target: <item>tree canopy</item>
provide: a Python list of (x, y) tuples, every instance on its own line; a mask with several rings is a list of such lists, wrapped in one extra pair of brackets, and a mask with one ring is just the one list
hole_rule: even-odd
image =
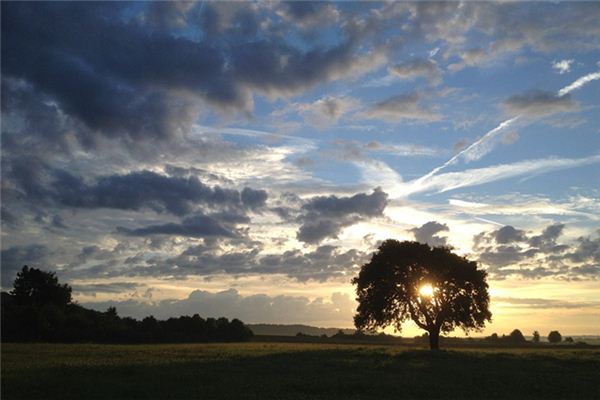
[(459, 327), (466, 332), (483, 328), (486, 321), (490, 321), (488, 285), (486, 281), (487, 272), (479, 269), (477, 263), (455, 254), (448, 247), (434, 247), (416, 242), (405, 241), (401, 242), (390, 239), (382, 243), (369, 262), (362, 266), (358, 276), (351, 281), (357, 286), (357, 300), (359, 304), (354, 320), (356, 328), (370, 330), (390, 326), (400, 331), (406, 321), (411, 320), (418, 326), (429, 333), (430, 346), (433, 350), (439, 348), (439, 332), (447, 333)]
[(54, 272), (47, 272), (39, 269), (29, 268), (26, 264), (17, 275), (11, 293), (14, 297), (17, 303), (23, 305), (34, 305), (39, 306), (48, 304), (52, 304), (58, 306), (65, 306), (71, 303), (72, 299), (72, 290), (70, 286), (66, 284), (59, 284), (58, 279)]
[(553, 343), (558, 343), (562, 341), (562, 335), (557, 331), (551, 331), (548, 335), (548, 342)]

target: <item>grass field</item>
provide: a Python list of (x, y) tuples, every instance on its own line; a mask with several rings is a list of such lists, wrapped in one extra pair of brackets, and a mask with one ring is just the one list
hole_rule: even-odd
[(2, 344), (2, 399), (130, 399), (143, 398), (170, 399), (396, 399), (413, 398), (484, 399), (600, 399), (600, 349), (467, 349), (432, 352), (395, 346), (378, 346), (272, 343), (246, 343), (241, 344), (108, 345)]

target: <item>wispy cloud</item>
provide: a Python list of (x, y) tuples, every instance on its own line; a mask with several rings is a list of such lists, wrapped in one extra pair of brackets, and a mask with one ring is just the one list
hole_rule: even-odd
[(574, 159), (566, 158), (549, 158), (528, 160), (507, 164), (501, 164), (488, 167), (471, 169), (429, 176), (425, 181), (421, 178), (410, 181), (403, 181), (400, 175), (384, 163), (379, 161), (354, 163), (360, 168), (364, 182), (380, 182), (382, 186), (391, 197), (406, 197), (413, 194), (434, 191), (440, 193), (466, 187), (474, 186), (510, 178), (525, 175), (542, 174), (558, 170), (573, 168), (600, 162), (600, 154)]
[[(435, 168), (427, 174), (417, 180), (417, 184), (421, 185), (427, 180), (432, 178), (436, 174), (442, 170), (462, 159), (466, 162), (478, 160), (493, 150), (499, 141), (497, 139), (500, 133), (513, 126), (523, 115), (517, 115), (514, 117), (502, 122), (496, 127), (489, 131), (476, 141), (455, 155), (441, 166)], [(557, 100), (571, 92), (582, 87), (592, 81), (600, 79), (600, 70), (599, 72), (591, 73), (578, 79), (571, 84), (559, 90), (556, 95)]]
[(504, 121), (466, 148), (455, 155), (443, 164), (417, 180), (417, 182), (423, 182), (447, 167), (457, 162), (461, 159), (463, 159), (467, 162), (479, 159), (491, 151), (496, 144), (491, 140), (497, 137), (502, 132), (515, 123), (519, 118), (518, 116), (511, 119)]
[(566, 169), (600, 162), (600, 154), (593, 156), (575, 159), (563, 158), (550, 158), (529, 160), (508, 164), (503, 164), (482, 168), (471, 169), (458, 172), (451, 172), (431, 177), (428, 181), (424, 182), (420, 180), (415, 181), (415, 185), (411, 185), (411, 192), (417, 192), (435, 190), (442, 192), (470, 186), (478, 185), (509, 178), (529, 174), (542, 174), (557, 170)]

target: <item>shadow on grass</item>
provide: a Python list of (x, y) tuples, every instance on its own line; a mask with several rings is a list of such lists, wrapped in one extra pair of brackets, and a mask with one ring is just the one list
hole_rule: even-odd
[(3, 362), (2, 394), (4, 399), (82, 399), (191, 398), (200, 399), (387, 399), (418, 398), (435, 399), (498, 398), (503, 399), (596, 398), (600, 396), (598, 358), (559, 357), (526, 353), (499, 353), (443, 351), (435, 352), (415, 350), (393, 354), (383, 349), (357, 348), (347, 349), (290, 351), (256, 356), (228, 357), (227, 352), (221, 359), (176, 360), (165, 359), (151, 363), (128, 363), (124, 358), (111, 365), (95, 365), (93, 359), (86, 365), (53, 367), (37, 367), (33, 361), (28, 369), (12, 370)]

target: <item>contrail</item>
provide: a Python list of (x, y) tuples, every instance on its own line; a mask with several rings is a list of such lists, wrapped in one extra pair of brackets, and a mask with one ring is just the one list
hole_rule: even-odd
[[(518, 115), (510, 119), (502, 122), (495, 128), (489, 131), (479, 139), (469, 146), (455, 155), (441, 166), (437, 167), (422, 177), (414, 181), (415, 185), (419, 185), (424, 181), (430, 178), (443, 169), (457, 162), (461, 157), (470, 158), (470, 160), (478, 159), (489, 152), (492, 148), (486, 148), (482, 145), (488, 142), (499, 133), (511, 125), (522, 116)], [(588, 83), (595, 80), (600, 79), (600, 71), (598, 71), (581, 77), (569, 85), (559, 90), (556, 95), (557, 97), (561, 97), (573, 91), (582, 87)], [(481, 150), (473, 156), (469, 157), (469, 154), (478, 149)]]
[(571, 84), (563, 88), (558, 92), (557, 97), (561, 97), (569, 93), (574, 90), (578, 89), (590, 82), (595, 80), (600, 79), (600, 71), (591, 73), (580, 78)]
[(517, 116), (513, 118), (505, 121), (501, 123), (495, 128), (491, 130), (484, 135), (478, 140), (473, 143), (472, 144), (455, 155), (441, 166), (437, 167), (427, 174), (420, 178), (416, 180), (417, 184), (429, 178), (437, 173), (443, 169), (453, 164), (461, 157), (481, 145), (485, 141), (487, 141), (512, 124), (521, 116)]

